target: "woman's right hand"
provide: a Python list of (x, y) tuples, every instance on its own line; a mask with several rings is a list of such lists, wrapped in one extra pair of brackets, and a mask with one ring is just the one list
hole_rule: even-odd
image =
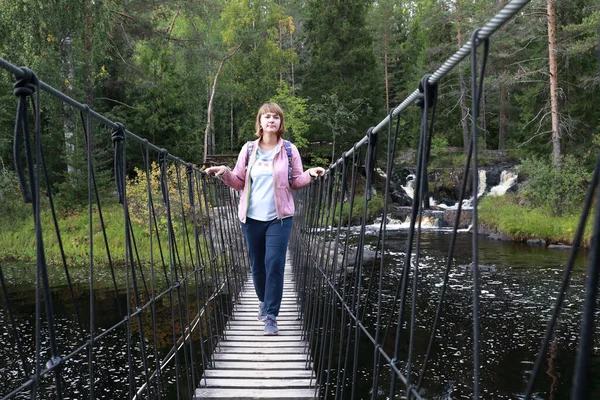
[(227, 169), (227, 167), (223, 165), (219, 166), (216, 166), (208, 168), (204, 171), (209, 175), (214, 173), (215, 177), (219, 177), (225, 173)]

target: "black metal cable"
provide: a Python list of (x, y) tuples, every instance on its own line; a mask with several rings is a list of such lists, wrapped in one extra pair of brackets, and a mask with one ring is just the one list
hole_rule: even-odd
[[(587, 387), (588, 389), (590, 378), (590, 366), (593, 353), (594, 329), (595, 314), (597, 307), (598, 289), (598, 285), (600, 281), (600, 244), (598, 239), (600, 238), (600, 204), (596, 201), (593, 231), (593, 239), (588, 264), (585, 297), (580, 327), (579, 342), (572, 383), (571, 396), (572, 399), (584, 399), (588, 394)], [(596, 199), (600, 199), (600, 190), (599, 188)]]
[(470, 140), (463, 173), (463, 178), (457, 204), (457, 209), (454, 220), (452, 231), (452, 236), (450, 244), (444, 272), (443, 281), (437, 306), (435, 315), (432, 326), (431, 333), (427, 349), (421, 369), (417, 385), (417, 389), (421, 388), (422, 383), (427, 367), (428, 362), (431, 355), (436, 334), (437, 326), (441, 316), (441, 311), (445, 296), (448, 284), (450, 270), (453, 263), (454, 255), (454, 251), (461, 215), (463, 201), (465, 196), (473, 149), (473, 144)]
[(89, 107), (86, 106), (82, 112), (86, 114), (87, 119), (84, 125), (84, 136), (86, 139), (86, 148), (88, 179), (87, 185), (88, 187), (88, 219), (89, 253), (89, 297), (90, 301), (89, 308), (89, 333), (88, 362), (89, 396), (91, 400), (95, 399), (95, 385), (94, 362), (94, 354), (95, 314), (94, 283), (94, 258), (93, 221), (93, 162), (91, 132), (91, 121), (89, 115)]
[[(358, 160), (360, 160), (360, 154), (357, 154), (357, 145), (355, 144), (353, 148), (355, 150), (351, 153), (352, 157), (352, 163), (353, 167), (352, 174), (352, 181), (351, 190), (349, 194), (350, 201), (349, 202), (348, 217), (347, 226), (350, 228), (354, 206), (354, 200), (356, 193), (356, 189), (358, 174)], [(346, 337), (346, 345), (344, 359), (344, 364), (341, 384), (342, 390), (341, 388), (340, 398), (345, 399), (344, 395), (346, 378), (346, 374), (348, 370), (348, 365), (350, 358), (350, 348), (352, 336), (352, 331), (354, 328), (354, 321), (350, 320), (348, 325)], [(341, 294), (346, 301), (349, 300), (344, 296), (351, 296), (354, 291), (349, 291), (346, 294), (347, 278), (347, 273), (349, 241), (349, 235), (347, 235), (347, 240), (345, 244), (345, 255), (343, 261), (343, 272), (344, 276), (343, 285), (344, 292)], [(352, 307), (354, 303), (349, 301), (348, 302)]]
[[(153, 215), (152, 192), (150, 176), (150, 171), (149, 158), (150, 160), (148, 141), (142, 143), (144, 173), (146, 185), (148, 216), (149, 248), (149, 257), (151, 269), (151, 291), (152, 299), (156, 300), (155, 272), (153, 242)], [(154, 349), (155, 369), (155, 377), (158, 399), (162, 399), (162, 370), (161, 361), (158, 352), (156, 306), (155, 301), (151, 301), (151, 313)], [(162, 262), (164, 272), (164, 261), (163, 264)]]
[[(422, 190), (424, 170), (426, 170), (425, 159), (424, 155), (427, 131), (427, 126), (428, 115), (425, 111), (425, 105), (428, 99), (424, 99), (421, 116), (419, 142), (419, 146), (417, 154), (417, 169), (414, 195), (410, 218), (410, 225), (407, 240), (403, 270), (400, 280), (397, 285), (392, 305), (400, 299), (400, 304), (398, 308), (398, 315), (396, 325), (396, 331), (393, 360), (394, 365), (397, 366), (400, 350), (400, 341), (403, 322), (408, 283), (409, 273), (411, 264), (413, 243), (415, 230), (415, 225), (422, 208)], [(396, 391), (396, 375), (392, 373), (390, 391), (390, 395), (394, 396)], [(386, 326), (383, 342), (385, 342), (389, 331), (392, 325), (393, 313), (390, 313), (390, 318)]]
[[(43, 291), (51, 359), (46, 362), (46, 366), (55, 366), (53, 372), (57, 399), (63, 399), (61, 373), (62, 359), (58, 351), (56, 335), (56, 327), (44, 248), (41, 220), (40, 197), (41, 156), (42, 148), (40, 103), (40, 82), (35, 73), (27, 68), (23, 68), (24, 76), (14, 84), (14, 93), (18, 98), (17, 115), (15, 125), (15, 138), (14, 142), (15, 164), (26, 202), (31, 202), (34, 218), (36, 245), (36, 298), (40, 299)], [(35, 373), (36, 379), (40, 379), (40, 345), (41, 335), (40, 331), (41, 311), (39, 307), (39, 301), (36, 301), (36, 361)], [(27, 107), (27, 97), (35, 95), (36, 97), (33, 106), (35, 133), (34, 137), (35, 149), (35, 160), (30, 136)], [(26, 155), (25, 155), (31, 189), (28, 188), (24, 178), (23, 170), (21, 165), (20, 148), (24, 141)], [(35, 385), (32, 394), (37, 391)]]
[[(381, 249), (381, 254), (379, 266), (379, 275), (377, 283), (378, 290), (377, 297), (377, 307), (375, 328), (376, 328), (373, 366), (372, 389), (372, 399), (375, 400), (378, 391), (379, 381), (380, 359), (380, 352), (378, 346), (381, 346), (380, 338), (381, 330), (381, 319), (383, 287), (383, 277), (385, 254), (385, 241), (387, 229), (387, 224), (388, 202), (393, 161), (395, 156), (396, 144), (400, 126), (400, 115), (397, 116), (395, 133), (392, 140), (392, 123), (388, 123), (388, 134), (386, 168), (386, 185), (384, 195), (384, 205), (382, 218), (378, 240), (377, 250)], [(377, 259), (377, 253), (373, 262), (374, 266)], [(389, 119), (394, 118), (390, 112)], [(370, 293), (372, 285), (370, 285), (368, 292)], [(376, 270), (373, 266), (372, 271)]]
[[(479, 399), (479, 376), (480, 372), (479, 347), (479, 268), (478, 231), (478, 154), (477, 135), (478, 129), (477, 124), (479, 116), (480, 102), (483, 90), (483, 82), (489, 48), (489, 39), (478, 40), (478, 29), (473, 34), (471, 40), (473, 44), (471, 55), (472, 79), (472, 114), (473, 116), (471, 134), (471, 140), (473, 143), (472, 173), (473, 197), (473, 207), (472, 262), (473, 296), (472, 300), (473, 308), (473, 336), (474, 400)], [(484, 47), (482, 57), (481, 68), (479, 72), (479, 80), (477, 74), (477, 48), (482, 40)]]

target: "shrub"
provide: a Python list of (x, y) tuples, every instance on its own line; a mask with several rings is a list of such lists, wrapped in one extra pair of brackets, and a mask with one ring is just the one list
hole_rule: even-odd
[[(374, 220), (383, 210), (383, 196), (378, 194), (371, 197), (371, 199), (367, 204), (367, 223)], [(352, 214), (350, 224), (359, 224), (363, 214), (364, 202), (364, 194), (360, 194), (355, 196), (352, 210)], [(348, 222), (350, 211), (350, 202), (348, 199), (342, 206), (342, 216), (341, 223), (344, 227)], [(333, 221), (331, 225), (336, 226), (338, 222), (339, 204), (338, 202), (333, 209), (330, 217)]]
[(581, 210), (587, 187), (591, 178), (591, 174), (584, 167), (581, 161), (571, 156), (567, 156), (562, 159), (561, 167), (558, 169), (553, 167), (549, 161), (536, 158), (528, 158), (523, 161), (521, 171), (528, 177), (521, 191), (523, 197), (531, 206), (550, 209), (553, 215), (572, 214)]
[[(168, 192), (173, 226), (176, 231), (182, 227), (184, 217), (191, 223), (191, 214), (186, 173), (182, 171), (177, 172), (176, 166), (172, 164), (167, 169), (167, 176)], [(147, 180), (145, 171), (135, 167), (133, 178), (127, 180), (127, 196), (131, 220), (140, 226), (144, 226), (148, 235), (149, 210)], [(166, 204), (163, 199), (161, 188), (161, 172), (159, 163), (152, 163), (149, 175), (151, 195), (154, 207), (156, 222), (159, 231), (167, 232), (168, 221)], [(196, 204), (203, 205), (205, 200), (196, 192), (194, 196)], [(179, 191), (181, 187), (181, 195)]]

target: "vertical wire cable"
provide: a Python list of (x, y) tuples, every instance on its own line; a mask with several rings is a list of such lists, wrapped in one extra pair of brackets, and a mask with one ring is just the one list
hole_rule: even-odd
[(479, 353), (480, 351), (479, 306), (479, 274), (478, 231), (478, 154), (477, 135), (478, 129), (477, 124), (479, 116), (479, 110), (483, 87), (483, 81), (489, 47), (489, 39), (483, 39), (484, 48), (482, 58), (482, 63), (478, 81), (477, 79), (477, 48), (481, 41), (478, 37), (479, 28), (473, 33), (471, 41), (473, 44), (471, 53), (472, 73), (472, 105), (473, 115), (471, 141), (473, 142), (472, 174), (473, 196), (474, 200), (473, 211), (472, 258), (473, 258), (472, 267), (473, 293), (472, 297), (473, 307), (472, 313), (473, 317), (473, 361), (474, 400), (478, 400), (480, 391), (479, 387), (480, 367)]
[(160, 173), (160, 185), (164, 202), (166, 209), (167, 222), (168, 240), (169, 266), (171, 277), (171, 287), (169, 291), (170, 307), (171, 314), (172, 342), (174, 351), (175, 365), (175, 369), (176, 391), (177, 399), (181, 399), (180, 386), (180, 366), (179, 353), (177, 349), (176, 320), (175, 315), (175, 296), (174, 291), (177, 287), (179, 283), (177, 275), (176, 261), (174, 245), (174, 236), (171, 218), (171, 209), (169, 193), (167, 165), (167, 153), (164, 149), (159, 155)]
[[(29, 170), (34, 213), (36, 240), (36, 256), (38, 268), (38, 277), (42, 284), (47, 322), (48, 326), (48, 336), (51, 358), (46, 364), (46, 368), (51, 368), (53, 372), (56, 389), (56, 398), (62, 399), (63, 395), (61, 370), (63, 361), (59, 353), (56, 335), (55, 317), (53, 307), (44, 246), (41, 220), (40, 189), (40, 184), (42, 152), (41, 121), (41, 109), (40, 86), (39, 79), (32, 71), (32, 81), (35, 87), (35, 100), (33, 107), (35, 130), (35, 165), (30, 151), (28, 151), (27, 161)], [(25, 141), (29, 142), (29, 134), (26, 114), (25, 113), (24, 126), (26, 128)], [(29, 150), (30, 143), (26, 146)]]
[[(198, 226), (198, 220), (203, 221), (199, 185), (200, 180), (197, 173), (191, 167), (190, 192), (191, 214), (193, 219), (194, 239), (194, 251), (196, 260), (197, 268), (194, 272), (194, 278), (197, 307), (198, 329), (200, 352), (200, 365), (202, 369), (202, 375), (206, 384), (206, 378), (203, 372), (206, 370), (204, 342), (203, 325), (201, 320), (203, 315), (205, 315), (206, 305), (206, 298), (201, 296), (201, 292), (204, 286), (203, 276), (205, 268), (205, 263), (202, 256), (199, 238), (200, 232)], [(195, 194), (197, 194), (198, 200), (198, 208), (196, 205)]]
[(385, 252), (385, 241), (387, 230), (387, 218), (388, 208), (387, 204), (390, 188), (390, 179), (392, 172), (392, 166), (394, 161), (396, 146), (400, 125), (400, 113), (397, 117), (395, 133), (392, 140), (392, 124), (393, 114), (389, 114), (390, 121), (387, 132), (388, 136), (386, 166), (386, 184), (384, 198), (384, 205), (379, 238), (381, 238), (381, 255), (379, 267), (377, 306), (375, 329), (375, 339), (373, 355), (372, 394), (372, 399), (375, 400), (378, 394), (380, 361), (381, 331), (381, 315), (383, 304), (383, 284)]
[(600, 199), (600, 188), (598, 191), (596, 201), (593, 230), (587, 274), (585, 296), (580, 328), (580, 338), (574, 367), (575, 371), (572, 381), (571, 399), (583, 399), (589, 394), (587, 389), (589, 385), (591, 371), (590, 366), (593, 353), (594, 337), (594, 326), (595, 314), (597, 309), (598, 287), (600, 279), (600, 204), (597, 200)]
[[(335, 294), (336, 284), (335, 280), (337, 264), (337, 258), (339, 243), (338, 239), (340, 227), (338, 223), (337, 231), (339, 232), (335, 235), (335, 240), (329, 239), (328, 254), (331, 260), (325, 264), (324, 277), (324, 285), (326, 292), (324, 303), (323, 330), (323, 344), (322, 361), (323, 369), (327, 371), (325, 379), (326, 384), (325, 399), (327, 399), (329, 392), (329, 380), (334, 342), (333, 340), (335, 329), (335, 322), (334, 318), (335, 308)], [(338, 205), (338, 197), (341, 201), (342, 192), (341, 174), (339, 172), (334, 175), (337, 177), (335, 185), (334, 196), (332, 204)], [(333, 224), (331, 224), (331, 231), (333, 234)], [(330, 218), (334, 219), (333, 211)], [(333, 242), (333, 253), (331, 248)]]
[(86, 141), (87, 171), (88, 183), (88, 216), (89, 256), (89, 310), (90, 314), (89, 319), (89, 335), (88, 358), (89, 390), (89, 397), (91, 400), (95, 399), (95, 385), (94, 362), (95, 312), (94, 285), (94, 243), (93, 239), (94, 229), (93, 206), (93, 157), (92, 150), (93, 148), (91, 134), (91, 119), (89, 111), (89, 107), (86, 107), (85, 113), (86, 117), (86, 123), (84, 126), (84, 130)]
[[(348, 214), (348, 218), (347, 222), (348, 230), (351, 225), (352, 216), (354, 207), (354, 200), (356, 193), (356, 188), (358, 176), (358, 163), (360, 159), (360, 154), (356, 154), (361, 150), (355, 144), (353, 148), (352, 157), (352, 163), (353, 167), (352, 172), (352, 181)], [(358, 327), (355, 328), (355, 321), (350, 318), (347, 330), (343, 372), (341, 385), (342, 389), (340, 396), (341, 399), (345, 399), (344, 395), (348, 368), (348, 364), (350, 360), (350, 349), (353, 329), (358, 329)], [(352, 305), (348, 298), (353, 295), (353, 291), (348, 290), (347, 294), (345, 289), (348, 283), (347, 266), (348, 260), (349, 238), (349, 234), (347, 234), (347, 239), (345, 245), (345, 253), (343, 273), (344, 273), (344, 290), (343, 299)], [(347, 310), (345, 314), (350, 312)]]
[[(421, 111), (420, 126), (419, 145), (417, 156), (417, 173), (413, 201), (410, 218), (410, 225), (406, 245), (404, 265), (402, 273), (392, 304), (395, 305), (399, 298), (400, 302), (398, 309), (398, 315), (396, 325), (396, 332), (392, 364), (397, 368), (400, 352), (402, 327), (404, 319), (404, 314), (411, 263), (416, 221), (420, 220), (421, 210), (423, 206), (422, 197), (423, 176), (426, 172), (427, 166), (425, 165), (426, 157), (425, 157), (427, 138), (427, 107), (428, 99), (424, 97)], [(389, 395), (392, 399), (395, 396), (397, 375), (392, 368), (391, 373), (391, 381)], [(391, 318), (393, 318), (392, 312), (384, 336), (384, 343), (391, 326)], [(425, 90), (426, 85), (420, 85), (420, 89)], [(416, 233), (420, 236), (420, 228)], [(422, 79), (421, 82), (426, 81), (426, 79)]]
[[(193, 374), (190, 363), (191, 359), (188, 348), (186, 344), (186, 321), (183, 308), (188, 306), (187, 297), (187, 278), (183, 266), (185, 259), (183, 263), (180, 257), (173, 223), (171, 223), (173, 232), (172, 236), (173, 244), (176, 256), (176, 271), (178, 265), (181, 279), (178, 279), (177, 291), (179, 323), (181, 334), (181, 341), (184, 352), (185, 376), (188, 383), (189, 394), (190, 398), (193, 397), (192, 389), (189, 383), (194, 381), (192, 378)], [(182, 191), (180, 175), (180, 168), (179, 161), (176, 161), (175, 168), (176, 188), (179, 195), (181, 208), (182, 214), (183, 212)], [(182, 297), (182, 290), (184, 291), (183, 296), (186, 300), (185, 303)], [(175, 345), (177, 347), (179, 340), (178, 340)], [(170, 196), (170, 195), (167, 189), (167, 195)], [(172, 207), (169, 212), (173, 212)], [(183, 224), (185, 224), (185, 219), (183, 219)], [(184, 231), (185, 227), (181, 229)], [(181, 287), (183, 283), (183, 290)], [(189, 327), (189, 320), (187, 324)], [(185, 244), (183, 246), (185, 250)]]
[(354, 299), (354, 309), (356, 321), (356, 325), (354, 341), (354, 351), (353, 372), (352, 393), (351, 398), (354, 399), (356, 392), (356, 386), (358, 379), (359, 355), (359, 349), (361, 338), (361, 308), (362, 282), (364, 253), (366, 225), (368, 206), (371, 194), (371, 187), (372, 177), (376, 156), (377, 134), (373, 133), (373, 128), (370, 128), (368, 132), (369, 141), (368, 142), (368, 150), (366, 151), (365, 172), (366, 177), (365, 182), (365, 189), (359, 238), (359, 242), (355, 260), (355, 279), (356, 285)]
[(424, 377), (431, 354), (438, 324), (441, 316), (441, 310), (443, 305), (448, 284), (450, 270), (453, 263), (454, 255), (454, 250), (461, 216), (462, 206), (466, 191), (468, 178), (473, 150), (473, 143), (469, 140), (469, 147), (467, 153), (463, 174), (463, 178), (457, 204), (458, 204), (454, 220), (451, 240), (445, 267), (442, 286), (440, 292), (439, 299), (437, 304), (435, 316), (432, 325), (430, 337), (424, 359), (419, 376), (417, 385), (417, 389), (421, 388)]
[(86, 338), (86, 334), (85, 330), (76, 300), (73, 285), (68, 266), (61, 235), (57, 213), (51, 188), (50, 180), (43, 150), (41, 153), (41, 160), (44, 177), (46, 184), (46, 191), (48, 198), (57, 240), (57, 244), (58, 244), (66, 280), (70, 295), (77, 324), (79, 329), (79, 333), (82, 341), (85, 342)]
[[(130, 216), (129, 203), (127, 193), (126, 177), (127, 165), (127, 160), (126, 156), (127, 150), (127, 141), (124, 132), (124, 127), (120, 126), (123, 133), (121, 167), (121, 174), (120, 183), (122, 188), (123, 198), (123, 208), (125, 227), (125, 242), (127, 262), (131, 268), (131, 274), (134, 304), (136, 311), (138, 325), (139, 345), (141, 361), (143, 372), (143, 377), (147, 391), (151, 390), (149, 380), (150, 376), (146, 351), (146, 343), (139, 289), (135, 266), (136, 262), (133, 257), (134, 253), (134, 238)], [(142, 277), (147, 296), (149, 295), (144, 279)], [(138, 259), (140, 271), (142, 270), (142, 266)]]
[(157, 396), (159, 400), (162, 398), (162, 369), (161, 360), (158, 353), (158, 339), (156, 309), (156, 292), (157, 294), (156, 284), (154, 254), (153, 216), (152, 191), (150, 173), (150, 158), (148, 142), (147, 140), (142, 143), (143, 157), (143, 164), (146, 187), (148, 219), (149, 247), (149, 259), (151, 271), (151, 308), (152, 330), (154, 347), (155, 369), (155, 373), (154, 377)]
[[(324, 380), (324, 373), (326, 369), (326, 356), (328, 353), (327, 348), (330, 342), (328, 333), (332, 327), (329, 326), (330, 308), (329, 304), (331, 293), (329, 283), (327, 279), (330, 262), (332, 260), (331, 264), (333, 269), (335, 263), (335, 259), (332, 255), (332, 240), (325, 240), (326, 246), (325, 257), (320, 264), (323, 269), (320, 274), (322, 282), (319, 286), (318, 298), (323, 299), (319, 303), (317, 320), (319, 325), (322, 329), (317, 346), (316, 353), (320, 355), (319, 366), (319, 381)], [(331, 178), (332, 185), (331, 196), (331, 204), (337, 204), (338, 187), (337, 172)], [(328, 237), (327, 230), (330, 229), (333, 231), (333, 224), (327, 224), (325, 236)], [(327, 396), (328, 385), (326, 385), (325, 399)], [(328, 211), (328, 221), (330, 213)]]
[(552, 314), (548, 322), (544, 338), (541, 344), (530, 376), (525, 394), (524, 399), (529, 400), (533, 394), (535, 380), (538, 374), (547, 352), (548, 348), (569, 284), (575, 260), (585, 229), (588, 217), (593, 203), (595, 191), (599, 184), (600, 178), (600, 154), (598, 154), (596, 160), (595, 168), (587, 191), (583, 209), (574, 237), (573, 244), (564, 270), (561, 284), (552, 312)]
[[(345, 156), (339, 172), (340, 177), (339, 202), (336, 204), (339, 209), (337, 217), (337, 230), (335, 238), (335, 242), (333, 259), (335, 263), (331, 273), (331, 278), (333, 286), (332, 290), (331, 308), (333, 324), (332, 324), (330, 342), (331, 343), (328, 356), (327, 381), (329, 383), (331, 379), (331, 373), (334, 356), (333, 352), (335, 347), (334, 337), (337, 318), (338, 302), (337, 293), (339, 285), (338, 275), (337, 271), (341, 268), (343, 268), (343, 264), (338, 266), (339, 258), (339, 252), (342, 223), (342, 215), (344, 200), (346, 194), (347, 164)], [(339, 333), (344, 332), (344, 326), (340, 323)], [(343, 315), (343, 311), (344, 313), (341, 303), (339, 307)], [(336, 346), (341, 347), (341, 341)], [(336, 368), (339, 372), (339, 363)], [(326, 397), (329, 392), (329, 390), (327, 390)]]

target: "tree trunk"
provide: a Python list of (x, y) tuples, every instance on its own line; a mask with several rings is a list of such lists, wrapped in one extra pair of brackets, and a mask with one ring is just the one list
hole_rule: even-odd
[[(67, 31), (64, 36), (61, 45), (60, 53), (61, 57), (61, 70), (63, 86), (63, 93), (69, 97), (73, 97), (73, 91), (74, 69), (72, 49), (72, 41), (71, 32)], [(75, 148), (74, 137), (74, 129), (75, 125), (74, 118), (74, 112), (71, 106), (65, 102), (62, 103), (63, 111), (63, 135), (64, 135), (67, 170), (69, 174), (73, 173), (75, 170), (73, 165), (74, 161), (74, 152)]]
[[(462, 64), (459, 64), (460, 94), (461, 122), (463, 141), (463, 147), (465, 154), (468, 150), (469, 144), (469, 133), (468, 124), (469, 110), (467, 106), (466, 96), (467, 94), (467, 87), (463, 67), (462, 69)], [(463, 47), (462, 32), (462, 24), (459, 1), (456, 2), (457, 26), (457, 40), (459, 49)]]
[(548, 0), (547, 4), (548, 26), (548, 40), (549, 62), (550, 86), (551, 119), (552, 123), (552, 143), (553, 151), (552, 158), (554, 167), (559, 169), (561, 156), (559, 123), (558, 104), (558, 70), (557, 65), (556, 16), (554, 5), (556, 0)]
[(387, 36), (384, 40), (384, 66), (385, 84), (386, 106), (386, 111), (389, 115), (389, 86), (388, 65), (388, 40)]
[[(295, 96), (295, 76), (294, 67), (294, 63), (292, 60), (291, 65), (291, 95), (294, 96)], [(293, 43), (293, 32), (290, 32), (290, 43), (292, 50), (294, 46)]]
[[(279, 73), (280, 77), (280, 82), (284, 81), (283, 80), (283, 66), (281, 60), (281, 56), (283, 49), (283, 27), (281, 19), (281, 17), (278, 23), (278, 30), (279, 36), (278, 41), (280, 53), (280, 69)], [(281, 8), (281, 0), (279, 0), (278, 4)]]
[(239, 49), (241, 45), (240, 44), (230, 53), (223, 58), (219, 64), (217, 71), (214, 78), (210, 93), (208, 105), (207, 110), (207, 121), (204, 136), (203, 161), (205, 165), (209, 143), (209, 135), (212, 125), (212, 115), (213, 105), (217, 82), (219, 75), (226, 60), (234, 55)]
[(486, 109), (486, 102), (487, 98), (486, 93), (486, 89), (484, 85), (482, 89), (481, 105), (481, 109), (480, 116), (482, 125), (481, 126), (481, 130), (483, 135), (482, 142), (477, 142), (480, 143), (480, 148), (486, 149), (487, 147), (487, 132)]
[(85, 21), (85, 30), (86, 34), (84, 55), (85, 73), (85, 84), (86, 100), (87, 104), (90, 108), (94, 108), (93, 83), (93, 76), (94, 72), (93, 67), (91, 64), (90, 57), (92, 50), (93, 24), (93, 9), (94, 5), (92, 1), (88, 0), (86, 6), (87, 11)]
[(233, 99), (231, 99), (230, 104), (230, 150), (233, 154), (234, 150), (234, 114)]
[(500, 85), (500, 97), (499, 120), (498, 145), (498, 150), (504, 150), (505, 146), (505, 141), (507, 130), (507, 91), (506, 84), (503, 83), (501, 78)]

